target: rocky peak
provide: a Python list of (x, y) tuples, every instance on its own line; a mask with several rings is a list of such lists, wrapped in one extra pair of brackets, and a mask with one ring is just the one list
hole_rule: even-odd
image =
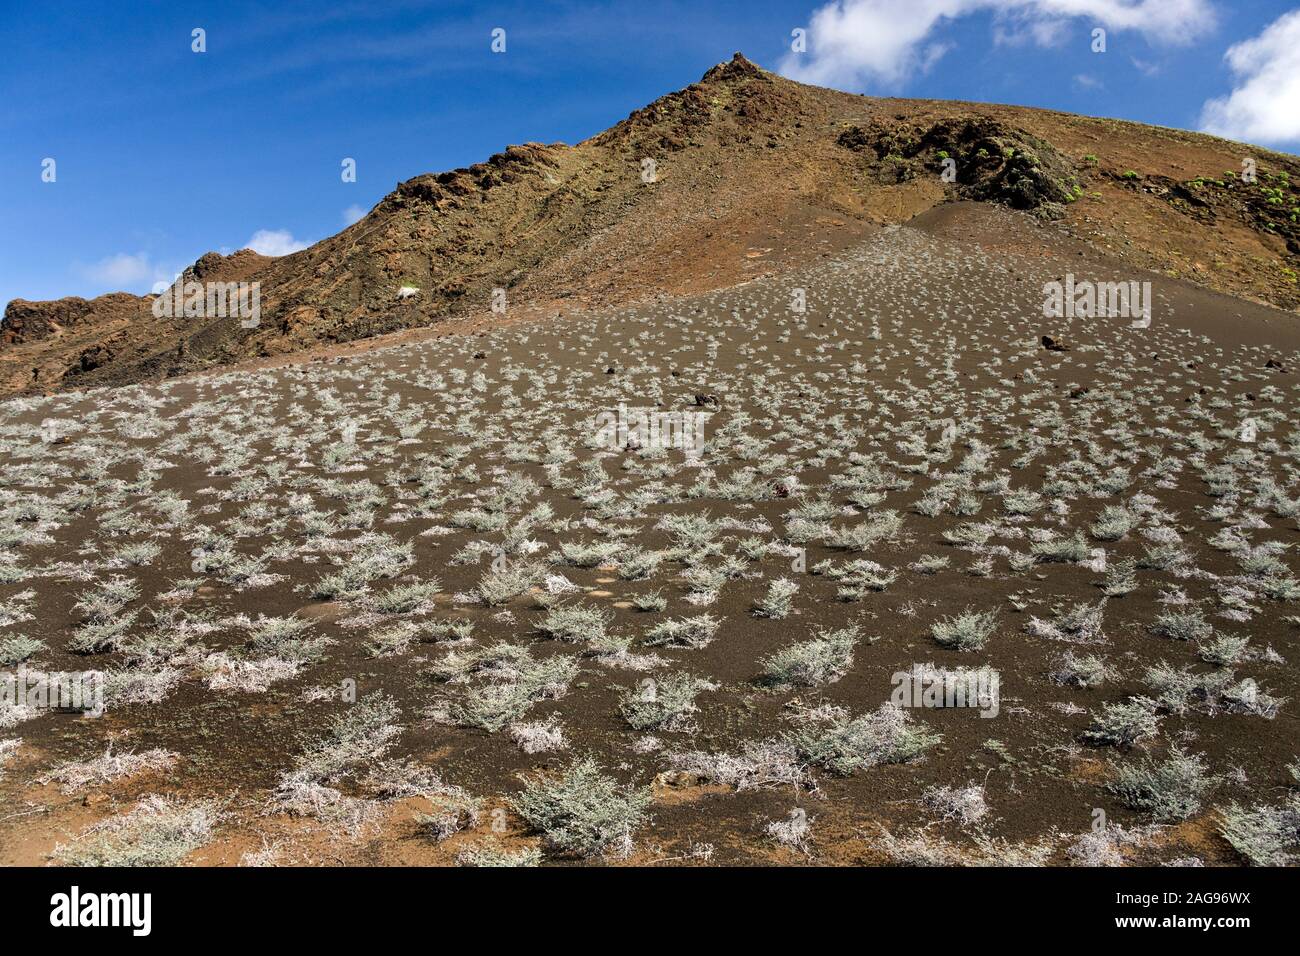
[(731, 60), (722, 62), (711, 68), (702, 76), (701, 83), (719, 82), (758, 77), (764, 74), (763, 70), (739, 52), (735, 52)]

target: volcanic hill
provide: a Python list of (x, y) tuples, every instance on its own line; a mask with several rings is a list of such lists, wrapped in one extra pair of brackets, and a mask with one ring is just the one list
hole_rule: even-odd
[[(275, 356), (473, 317), (484, 323), (507, 320), (489, 311), (494, 289), (505, 289), (508, 317), (526, 311), (556, 314), (714, 289), (808, 265), (869, 235), (880, 225), (901, 223), (955, 198), (992, 202), (1027, 211), (1121, 262), (1292, 311), (1300, 307), (1300, 227), (1297, 222), (1299, 163), (1294, 157), (1190, 132), (1036, 109), (955, 102), (873, 98), (803, 85), (767, 72), (738, 53), (686, 88), (660, 98), (606, 131), (576, 145), (524, 143), (467, 168), (417, 176), (398, 185), (356, 224), (300, 252), (274, 259), (246, 250), (203, 255), (179, 280), (260, 282), (262, 319), (253, 329), (227, 317), (156, 317), (152, 297), (116, 292), (90, 300), (11, 301), (0, 325), (0, 396), (152, 381), (258, 357)], [(1257, 181), (1244, 182), (1240, 172), (1247, 157), (1257, 163)], [(402, 286), (420, 290), (399, 298)]]

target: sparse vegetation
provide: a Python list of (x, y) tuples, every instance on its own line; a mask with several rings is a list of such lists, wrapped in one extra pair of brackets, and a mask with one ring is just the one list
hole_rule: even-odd
[(144, 798), (130, 810), (87, 828), (70, 843), (57, 845), (52, 855), (54, 862), (63, 866), (138, 867), (160, 867), (181, 865), (191, 853), (209, 842), (221, 815), (212, 802), (183, 803), (157, 795)]
[[(1130, 279), (1087, 254), (1062, 256), (1005, 206), (1107, 205), (1089, 219), (1120, 258), (1295, 307), (1278, 242), (1294, 238), (1294, 187), (1265, 170), (1260, 188), (1236, 176), (1177, 183), (1118, 170), (1103, 136), (1079, 169), (1002, 118), (862, 120), (859, 98), (842, 117), (768, 129), (768, 82), (745, 71), (747, 88), (711, 80), (608, 133), (621, 158), (592, 181), (584, 144), (562, 153), (528, 143), (476, 169), (408, 181), (375, 208), (386, 229), (353, 231), (365, 278), (324, 246), (274, 267), (323, 269), (283, 301), (299, 311), (233, 337), (193, 325), (190, 357), (139, 352), (149, 384), (101, 390), (110, 372), (80, 367), (82, 324), (61, 325), (48, 344), (77, 352), (66, 383), (53, 366), (14, 366), (31, 394), (0, 403), (0, 668), (25, 674), (102, 672), (107, 721), (84, 720), (38, 701), (0, 700), (0, 770), (16, 814), (43, 780), (55, 804), (9, 823), (16, 835), (65, 833), (56, 861), (213, 862), (202, 848), (227, 831), (251, 864), (404, 859), (491, 867), (629, 853), (648, 865), (706, 862), (741, 864), (861, 859), (942, 865), (1224, 863), (1279, 865), (1297, 860), (1295, 784), (1277, 773), (1297, 756), (1288, 736), (1300, 621), (1297, 348), (1292, 333), (1243, 304), (1229, 323), (1206, 321), (1183, 285), (1152, 274), (1154, 322), (1057, 320), (1038, 308), (1039, 290), (1073, 271), (1076, 283)], [(719, 130), (743, 150), (835, 160), (853, 221), (792, 251), (801, 216), (775, 241), (729, 236), (742, 196), (730, 197), (731, 220), (674, 192), (717, 150)], [(661, 234), (596, 229), (590, 256), (551, 261), (553, 228), (626, 208), (688, 218), (711, 242), (609, 283), (601, 243)], [(957, 227), (858, 230), (881, 213), (878, 175), (908, 209), (946, 156), (962, 171), (946, 194), (996, 202), (945, 208)], [(1185, 246), (1216, 221), (1240, 246), (1176, 263), (1144, 244), (1145, 212), (1176, 210)], [(280, 358), (328, 323), (339, 341), (416, 320), (434, 332), (305, 363)], [(276, 361), (173, 379), (217, 342), (263, 350)], [(886, 805), (892, 831), (858, 826), (846, 852), (840, 803), (865, 796)], [(607, 303), (664, 267), (695, 292)], [(1102, 804), (1139, 818), (1085, 832), (1079, 808)], [(1256, 259), (1240, 217), (1259, 213), (1277, 230)], [(653, 191), (625, 160), (669, 152)], [(582, 269), (583, 283), (535, 309), (557, 273)], [(921, 688), (912, 703), (876, 709), (903, 675)], [(456, 280), (471, 249), (492, 248), (501, 262)], [(496, 281), (510, 289), (510, 321), (485, 312)], [(118, 368), (133, 346), (85, 356)], [(138, 794), (164, 786), (170, 795), (131, 810)], [(527, 782), (506, 811), (513, 769)], [(674, 444), (689, 428), (701, 426), (699, 445)], [(5, 341), (0, 360), (32, 351)]]
[(1106, 744), (1122, 747), (1130, 747), (1139, 742), (1154, 737), (1158, 731), (1159, 721), (1154, 701), (1141, 697), (1118, 703), (1106, 703), (1095, 717), (1093, 726), (1084, 734), (1085, 738), (1096, 744)]
[(836, 774), (845, 775), (880, 764), (903, 763), (915, 759), (940, 740), (939, 736), (915, 721), (903, 710), (886, 705), (873, 713), (853, 718), (842, 712), (827, 715), (827, 720), (810, 723), (791, 733), (789, 739), (803, 758)]
[(764, 676), (771, 684), (801, 687), (811, 687), (840, 679), (852, 665), (854, 650), (861, 637), (856, 626), (830, 631), (821, 631), (814, 640), (797, 643), (780, 651), (763, 661)]
[(1174, 749), (1164, 761), (1144, 759), (1135, 764), (1121, 766), (1117, 779), (1109, 788), (1131, 808), (1145, 813), (1158, 822), (1182, 821), (1200, 811), (1205, 795), (1213, 788), (1215, 780), (1207, 771), (1207, 766), (1203, 758)]
[(619, 786), (592, 758), (580, 758), (558, 776), (527, 779), (523, 791), (513, 799), (512, 805), (528, 824), (540, 832), (548, 845), (560, 851), (586, 856), (607, 853), (626, 856), (631, 852), (635, 832), (645, 823), (650, 791), (633, 786)]
[(982, 649), (996, 627), (997, 620), (995, 612), (975, 612), (968, 609), (960, 614), (941, 620), (932, 626), (931, 633), (934, 638), (941, 646), (962, 651), (970, 651)]

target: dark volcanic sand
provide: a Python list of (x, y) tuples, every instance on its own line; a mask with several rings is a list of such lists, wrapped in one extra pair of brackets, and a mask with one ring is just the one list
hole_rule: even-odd
[[(1297, 498), (1299, 328), (1294, 316), (1101, 262), (1047, 228), (1003, 210), (962, 204), (941, 208), (805, 272), (652, 305), (385, 349), (336, 360), (0, 405), (5, 451), (2, 558), (23, 576), (0, 586), (0, 605), (31, 615), (0, 629), (44, 641), (27, 665), (52, 670), (174, 667), (180, 680), (160, 702), (115, 706), (100, 720), (50, 713), (0, 730), (22, 742), (0, 778), (0, 862), (42, 863), (56, 844), (151, 792), (221, 799), (224, 819), (192, 862), (232, 863), (271, 840), (281, 862), (446, 863), (475, 842), (520, 847), (540, 842), (517, 815), (490, 812), (520, 788), (520, 772), (561, 768), (589, 752), (618, 780), (656, 787), (651, 822), (636, 832), (632, 862), (694, 861), (692, 847), (713, 845), (712, 863), (890, 863), (882, 832), (947, 839), (971, 862), (997, 854), (1000, 840), (1036, 846), (1058, 864), (1101, 807), (1111, 822), (1139, 828), (1152, 822), (1106, 789), (1119, 766), (1181, 746), (1223, 779), (1192, 818), (1152, 831), (1126, 852), (1133, 861), (1241, 862), (1218, 832), (1214, 808), (1279, 802), (1300, 749), (1290, 700), (1273, 718), (1204, 707), (1162, 713), (1158, 735), (1127, 751), (1081, 740), (1102, 704), (1154, 693), (1144, 671), (1161, 662), (1209, 673), (1195, 645), (1149, 632), (1177, 589), (1221, 632), (1250, 638), (1248, 657), (1230, 669), (1279, 699), (1297, 697), (1296, 603), (1252, 593), (1246, 620), (1222, 618), (1224, 587), (1251, 584), (1236, 556), (1207, 542), (1228, 527), (1250, 542), (1297, 544), (1297, 511), (1269, 503)], [(647, 671), (605, 661), (535, 632), (545, 613), (526, 595), (494, 608), (469, 600), (511, 524), (544, 501), (555, 516), (527, 532), (545, 563), (566, 543), (623, 540), (648, 551), (671, 547), (661, 516), (708, 513), (723, 549), (702, 563), (717, 568), (741, 538), (786, 541), (788, 512), (821, 497), (834, 504), (836, 530), (893, 510), (904, 519), (900, 533), (857, 554), (810, 535), (805, 566), (866, 558), (898, 573), (888, 588), (846, 603), (827, 574), (796, 573), (781, 553), (751, 562), (706, 606), (688, 604), (683, 562), (667, 560), (645, 581), (623, 581), (615, 569), (549, 565), (581, 590), (562, 600), (610, 609), (610, 631), (633, 637), (632, 653), (663, 659)], [(946, 668), (992, 666), (1001, 674), (1001, 712), (988, 720), (972, 709), (913, 709), (911, 717), (943, 737), (918, 760), (838, 775), (810, 766), (816, 788), (743, 791), (663, 774), (673, 751), (728, 751), (787, 732), (800, 706), (838, 705), (857, 717), (889, 700), (892, 674), (928, 662)], [(359, 695), (388, 694), (402, 710), (390, 757), (413, 759), (487, 802), (480, 824), (439, 844), (416, 831), (420, 797), (385, 804), (374, 826), (357, 836), (267, 810), (279, 776), (348, 704), (303, 693), (355, 679)], [(570, 749), (528, 756), (509, 737), (436, 720), (438, 708), (486, 682), (436, 683), (424, 671), (448, 655), (501, 641), (529, 647), (536, 658), (577, 654), (581, 669), (561, 698), (533, 703), (523, 721), (559, 715)], [(372, 657), (362, 645), (385, 622), (360, 620), (365, 600), (323, 608), (308, 587), (334, 568), (322, 541), (352, 541), (368, 530), (412, 544), (414, 563), (370, 589), (437, 577), (442, 593), (427, 609), (392, 621), (471, 620), (472, 644), (416, 642), (392, 656)], [(1066, 539), (1078, 532), (1112, 564), (1171, 540), (1187, 554), (1177, 570), (1139, 569), (1137, 591), (1105, 603), (1102, 642), (1078, 647), (1025, 632), (1028, 621), (1102, 599), (1100, 572), (1076, 563), (1039, 563), (1017, 572), (1007, 560), (1047, 529)], [(71, 655), (79, 595), (116, 574), (136, 579), (134, 636), (148, 634), (153, 612), (177, 607), (214, 625), (145, 664), (120, 651)], [(218, 651), (251, 656), (233, 614), (312, 617), (315, 635), (334, 639), (321, 659), (259, 693), (209, 688), (203, 662)], [(626, 405), (694, 410), (695, 395), (717, 396), (701, 463), (673, 451), (657, 461), (591, 447), (590, 415)], [(1080, 280), (1152, 280), (1156, 300), (1150, 329), (1130, 329), (1127, 318), (1043, 319), (1042, 284), (1071, 272)], [(759, 683), (762, 659), (821, 630), (852, 625), (863, 634), (847, 675), (816, 688), (772, 689)], [(619, 696), (642, 681), (681, 671), (713, 681), (687, 731), (633, 731), (618, 713)], [(163, 748), (180, 756), (174, 767), (68, 793), (36, 780), (60, 764), (101, 754), (111, 736), (118, 751)], [(239, 583), (190, 570), (200, 526), (229, 535), (239, 556), (262, 556), (267, 580)], [(538, 486), (496, 531), (449, 527), (453, 514), (482, 505), (503, 473), (529, 476)], [(931, 624), (966, 608), (998, 611), (996, 631), (981, 651), (946, 650), (930, 636)], [(920, 800), (927, 787), (983, 784), (989, 813), (975, 826), (940, 821)], [(856, 509), (832, 477), (850, 472), (850, 455), (880, 455), (884, 473), (912, 482)], [(701, 650), (638, 646), (652, 624), (705, 612), (723, 621), (715, 639)], [(1065, 651), (1102, 655), (1119, 674), (1095, 689), (1057, 685), (1047, 674)], [(912, 507), (965, 466), (978, 512), (925, 516)], [(1141, 497), (1141, 523), (1118, 542), (1094, 540), (1088, 532), (1101, 509)], [(763, 829), (801, 806), (813, 820), (809, 857), (771, 842)], [(780, 576), (800, 585), (789, 618), (759, 619), (750, 608)], [(1042, 499), (1023, 516), (1008, 515), (1001, 494), (974, 487), (1000, 477)], [(945, 543), (945, 531), (987, 521), (992, 534), (979, 549)], [(123, 546), (152, 540), (162, 552), (143, 567), (112, 566)], [(445, 464), (433, 505), (414, 515), (431, 459)], [(310, 508), (336, 516), (324, 537), (307, 538), (298, 515)], [(669, 599), (666, 611), (646, 614), (621, 604), (653, 590)], [(1203, 472), (1217, 467), (1237, 488), (1211, 498)], [(206, 578), (193, 596), (163, 599), (178, 579)], [(356, 446), (337, 464), (325, 457), (344, 443), (348, 421), (356, 423)], [(187, 515), (169, 524), (159, 502), (188, 500)], [(451, 562), (470, 542), (487, 542), (481, 561)], [(602, 465), (604, 495), (574, 489)], [(322, 485), (370, 482), (374, 508), (357, 509), (361, 488)], [(923, 555), (949, 559), (935, 574), (911, 569)], [(1243, 418), (1261, 422), (1254, 443), (1238, 438)], [(789, 311), (793, 288), (806, 289), (807, 314)], [(52, 418), (64, 442), (43, 443), (41, 423)], [(663, 742), (659, 750), (633, 749), (649, 733)], [(941, 441), (947, 419), (959, 426), (951, 447)], [(34, 521), (21, 505), (52, 503)], [(1280, 495), (1260, 500), (1265, 477)], [(1046, 351), (1044, 334), (1070, 348)], [(351, 777), (339, 789), (365, 796)]]

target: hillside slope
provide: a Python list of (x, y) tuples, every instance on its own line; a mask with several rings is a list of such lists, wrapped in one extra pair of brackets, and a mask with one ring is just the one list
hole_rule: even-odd
[[(130, 383), (433, 324), (452, 316), (488, 312), (494, 289), (504, 289), (508, 311), (526, 304), (564, 311), (725, 287), (755, 276), (799, 267), (864, 237), (878, 224), (901, 222), (956, 197), (992, 201), (1035, 212), (1123, 261), (1286, 309), (1299, 308), (1300, 230), (1297, 225), (1297, 159), (1193, 133), (1024, 108), (872, 98), (806, 86), (768, 73), (738, 54), (685, 89), (663, 97), (613, 127), (575, 146), (523, 143), (466, 169), (422, 175), (400, 184), (357, 224), (296, 254), (272, 259), (244, 250), (227, 257), (209, 252), (182, 279), (261, 282), (261, 322), (255, 329), (228, 318), (155, 317), (151, 297), (116, 293), (98, 298), (9, 303), (0, 330), (0, 396)], [(1256, 159), (1260, 178), (1252, 185), (1224, 172), (1240, 170), (1244, 156)], [(943, 181), (944, 159), (956, 160), (956, 182)], [(398, 299), (402, 286), (418, 288), (419, 295)]]

